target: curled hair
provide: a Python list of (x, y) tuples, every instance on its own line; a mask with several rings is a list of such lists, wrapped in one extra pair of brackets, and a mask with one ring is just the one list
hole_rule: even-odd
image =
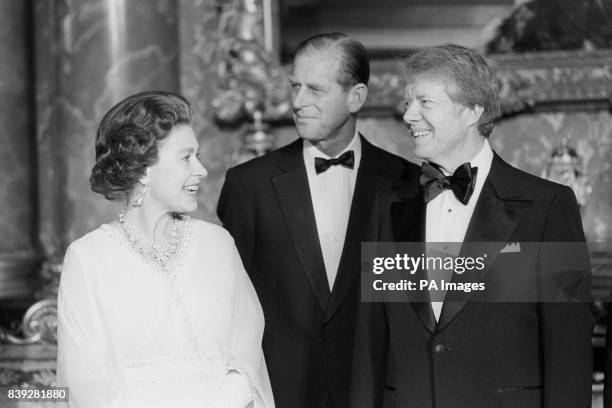
[(335, 32), (319, 34), (306, 39), (299, 44), (295, 55), (296, 57), (309, 51), (332, 50), (338, 51), (339, 59), (339, 69), (337, 81), (341, 85), (346, 89), (360, 83), (367, 85), (370, 77), (370, 67), (369, 60), (366, 48), (357, 40), (343, 33)]
[(126, 200), (136, 184), (146, 173), (146, 168), (154, 164), (158, 158), (158, 143), (166, 138), (174, 126), (191, 123), (191, 107), (183, 97), (169, 92), (159, 91), (148, 91), (129, 96), (110, 109), (103, 118), (97, 131), (95, 145), (95, 161), (90, 178), (91, 190), (104, 195), (107, 200)]
[(408, 82), (412, 81), (416, 76), (427, 76), (442, 80), (446, 85), (449, 96), (454, 102), (473, 109), (477, 105), (483, 107), (483, 112), (478, 122), (478, 130), (482, 136), (489, 137), (494, 127), (494, 121), (499, 114), (500, 108), (498, 96), (498, 85), (493, 73), (483, 57), (473, 50), (453, 44), (448, 44), (424, 49), (409, 56), (405, 59), (404, 69)]

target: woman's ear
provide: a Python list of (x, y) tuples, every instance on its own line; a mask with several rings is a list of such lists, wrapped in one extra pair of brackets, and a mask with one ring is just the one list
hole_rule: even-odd
[(151, 182), (150, 169), (148, 166), (145, 171), (145, 175), (144, 175), (139, 179), (138, 183), (144, 186), (148, 185)]
[(367, 97), (368, 92), (368, 88), (364, 83), (360, 83), (355, 85), (349, 90), (348, 97), (348, 105), (350, 113), (357, 113), (363, 106)]

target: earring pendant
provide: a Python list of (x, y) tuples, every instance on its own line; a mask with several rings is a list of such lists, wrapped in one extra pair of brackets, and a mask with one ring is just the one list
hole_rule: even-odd
[(136, 196), (132, 205), (133, 207), (137, 208), (141, 206), (142, 206), (143, 202), (145, 196), (148, 191), (148, 185), (144, 185), (143, 187)]

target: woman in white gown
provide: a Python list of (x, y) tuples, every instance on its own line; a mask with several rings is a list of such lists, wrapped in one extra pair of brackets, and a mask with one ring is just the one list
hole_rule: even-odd
[(111, 109), (102, 120), (96, 138), (96, 162), (91, 175), (91, 188), (112, 200), (123, 200), (127, 206), (116, 221), (104, 225), (72, 243), (66, 253), (59, 292), (58, 341), (58, 383), (69, 387), (70, 407), (154, 408), (158, 407), (189, 408), (268, 408), (274, 405), (261, 344), (264, 324), (262, 310), (252, 284), (245, 272), (231, 236), (221, 227), (189, 218), (186, 214), (196, 209), (198, 185), (206, 173), (197, 156), (199, 145), (190, 124), (191, 112), (189, 104), (181, 97), (167, 92), (146, 92), (129, 97)]

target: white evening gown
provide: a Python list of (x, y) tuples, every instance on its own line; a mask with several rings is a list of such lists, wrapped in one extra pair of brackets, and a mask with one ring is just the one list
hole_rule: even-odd
[(252, 284), (245, 272), (231, 236), (221, 227), (191, 219), (185, 227), (184, 239), (178, 252), (175, 265), (167, 272), (135, 252), (120, 232), (106, 224), (71, 244), (66, 253), (59, 291), (58, 332), (58, 384), (69, 386), (70, 407), (85, 408), (186, 408), (207, 407), (242, 408), (245, 394), (252, 408), (270, 408), (274, 406), (268, 375), (261, 347), (264, 322), (262, 310)]

